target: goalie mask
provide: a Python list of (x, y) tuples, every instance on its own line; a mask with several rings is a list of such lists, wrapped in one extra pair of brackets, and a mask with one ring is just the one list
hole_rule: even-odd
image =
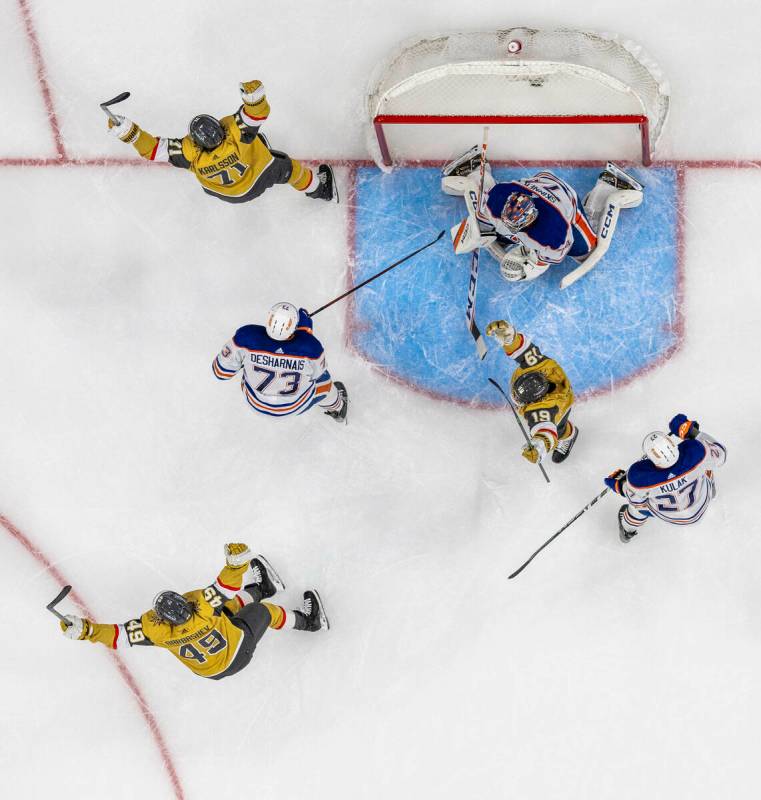
[(271, 308), (266, 323), (266, 332), (270, 338), (280, 341), (284, 341), (289, 339), (295, 334), (299, 318), (299, 313), (297, 308), (293, 304), (285, 302), (280, 302)]
[(518, 377), (513, 384), (512, 389), (513, 398), (520, 407), (536, 402), (545, 396), (549, 392), (550, 386), (548, 379), (542, 372), (532, 371), (523, 374)]
[(161, 591), (155, 598), (153, 605), (153, 610), (160, 619), (172, 625), (182, 625), (192, 618), (193, 608), (190, 602), (180, 594), (171, 590)]
[(535, 221), (538, 215), (538, 211), (533, 201), (526, 195), (518, 193), (512, 193), (507, 199), (501, 213), (500, 218), (502, 222), (512, 233), (516, 233), (521, 230), (527, 227)]
[(658, 431), (654, 431), (647, 435), (644, 440), (642, 445), (644, 454), (656, 467), (663, 469), (668, 469), (676, 463), (679, 457), (679, 452), (678, 445), (665, 433)]
[(215, 118), (206, 114), (201, 114), (192, 119), (189, 126), (189, 136), (196, 145), (206, 151), (212, 151), (221, 144), (225, 137), (224, 129), (220, 122)]

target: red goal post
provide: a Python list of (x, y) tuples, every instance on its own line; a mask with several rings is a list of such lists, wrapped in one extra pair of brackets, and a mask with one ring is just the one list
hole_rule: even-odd
[(635, 44), (612, 35), (566, 29), (546, 30), (515, 28), (491, 32), (450, 34), (406, 41), (373, 72), (368, 93), (368, 109), (372, 124), (367, 146), (379, 166), (389, 168), (393, 162), (384, 125), (609, 125), (634, 125), (638, 126), (643, 164), (650, 164), (669, 112), (669, 88), (656, 64)]

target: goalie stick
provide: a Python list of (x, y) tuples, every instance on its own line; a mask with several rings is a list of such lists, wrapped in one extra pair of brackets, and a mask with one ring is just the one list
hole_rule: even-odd
[(113, 98), (102, 103), (100, 103), (100, 107), (109, 118), (113, 124), (119, 124), (119, 119), (111, 112), (109, 107), (115, 104), (122, 102), (130, 97), (130, 91), (126, 91), (119, 94)]
[(50, 603), (46, 605), (46, 609), (52, 613), (68, 626), (70, 625), (69, 621), (61, 614), (57, 611), (55, 607), (68, 595), (72, 588), (72, 585), (65, 585), (59, 593)]
[[(473, 252), (471, 259), (466, 315), (468, 329), (474, 340), (479, 358), (483, 360), (487, 353), (487, 347), (484, 339), (475, 321), (475, 316), (480, 248), (476, 248)], [(487, 144), (489, 127), (485, 126), (483, 130), (483, 138), (481, 152), (479, 183), (479, 189), (475, 204), (477, 221), (480, 216), (485, 174)]]
[(522, 572), (541, 551), (545, 548), (561, 534), (565, 530), (604, 496), (609, 490), (606, 485), (606, 488), (586, 505), (570, 520), (563, 526), (551, 537), (546, 541), (516, 570), (508, 576), (508, 580), (514, 578)]
[[(527, 444), (531, 446), (530, 439), (523, 426), (516, 410), (508, 395), (504, 391), (500, 385), (493, 378), (488, 378), (489, 382), (497, 389), (504, 398), (511, 409), (515, 418), (516, 422), (522, 433)], [(537, 465), (540, 469), (547, 483), (551, 482), (542, 464), (538, 461)]]

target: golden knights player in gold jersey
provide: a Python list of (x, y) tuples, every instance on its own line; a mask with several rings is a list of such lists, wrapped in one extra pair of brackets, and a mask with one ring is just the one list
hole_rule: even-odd
[(570, 383), (564, 371), (556, 361), (542, 354), (539, 349), (528, 337), (517, 331), (509, 322), (499, 320), (488, 323), (486, 334), (495, 337), (501, 344), (505, 353), (516, 361), (518, 366), (511, 378), (511, 392), (521, 414), (529, 427), (531, 444), (523, 447), (522, 456), (533, 463), (540, 463), (551, 452), (553, 462), (558, 463), (566, 459), (578, 436), (578, 429), (569, 419), (574, 397)]
[(205, 113), (194, 117), (190, 124), (188, 135), (181, 138), (167, 138), (153, 136), (125, 117), (114, 115), (118, 125), (109, 118), (109, 131), (124, 142), (132, 144), (141, 156), (149, 161), (168, 162), (176, 167), (191, 170), (206, 193), (230, 203), (242, 203), (256, 198), (273, 185), (286, 183), (313, 199), (338, 201), (332, 169), (323, 163), (316, 172), (282, 152), (270, 149), (268, 142), (258, 131), (269, 115), (270, 107), (262, 83), (256, 80), (239, 84), (243, 103), (236, 113), (219, 120)]
[(261, 555), (254, 557), (246, 544), (225, 544), (226, 563), (215, 582), (203, 588), (180, 594), (170, 590), (159, 593), (154, 600), (152, 609), (122, 624), (101, 624), (72, 615), (59, 623), (67, 638), (98, 642), (114, 650), (136, 646), (156, 646), (166, 648), (196, 675), (217, 680), (236, 674), (251, 662), (256, 645), (268, 628), (290, 628), (313, 632), (330, 627), (320, 597), (314, 589), (303, 592), (303, 609), (286, 612), (283, 606), (262, 602), (286, 587), (269, 562)]

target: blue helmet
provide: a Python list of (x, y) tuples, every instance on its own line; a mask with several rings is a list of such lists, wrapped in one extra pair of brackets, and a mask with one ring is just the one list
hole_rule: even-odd
[(534, 222), (538, 215), (538, 211), (536, 206), (529, 196), (514, 191), (507, 199), (500, 215), (501, 220), (506, 227), (513, 233), (517, 232), (527, 227)]

